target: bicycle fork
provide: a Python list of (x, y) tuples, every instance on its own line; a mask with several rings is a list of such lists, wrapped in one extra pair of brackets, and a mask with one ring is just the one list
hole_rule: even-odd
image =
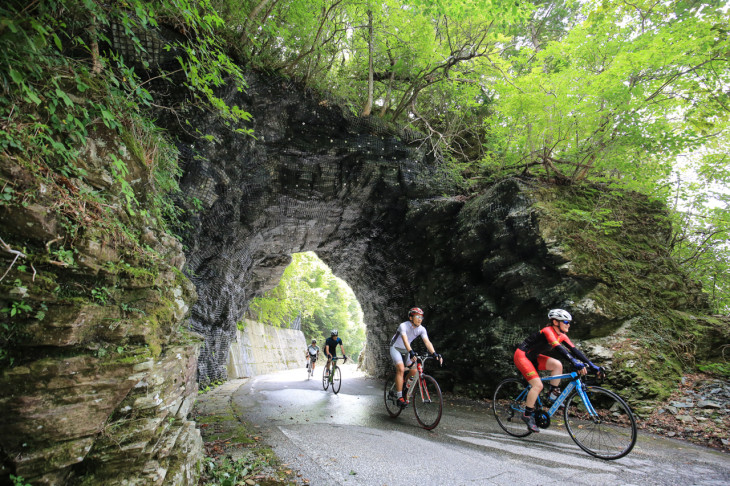
[(600, 417), (598, 413), (593, 406), (587, 394), (585, 384), (581, 384), (577, 389), (580, 395), (584, 405), (587, 411), (591, 417), (595, 424), (601, 421)]

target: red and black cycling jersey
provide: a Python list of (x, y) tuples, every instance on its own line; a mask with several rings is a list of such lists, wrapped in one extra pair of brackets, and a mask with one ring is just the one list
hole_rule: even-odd
[(518, 349), (524, 351), (527, 358), (537, 367), (537, 360), (539, 355), (544, 354), (556, 348), (569, 359), (571, 359), (570, 354), (583, 359), (582, 353), (575, 347), (566, 334), (562, 333), (557, 333), (552, 326), (548, 326), (527, 337), (523, 342), (518, 345)]

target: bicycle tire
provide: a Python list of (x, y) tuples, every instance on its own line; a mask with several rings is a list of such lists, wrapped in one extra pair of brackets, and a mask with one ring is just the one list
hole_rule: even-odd
[(325, 367), (323, 370), (322, 384), (323, 382), (323, 389), (326, 391), (328, 389), (329, 385), (329, 375), (327, 374), (327, 370)]
[(333, 369), (332, 374), (333, 372), (332, 381), (332, 391), (336, 394), (340, 391), (341, 383), (341, 372), (339, 367), (334, 365)]
[(384, 400), (387, 412), (390, 416), (394, 418), (400, 415), (402, 408), (398, 405), (397, 400), (396, 394), (395, 381), (393, 376), (392, 376), (386, 380), (384, 388)]
[(592, 418), (578, 392), (574, 392), (566, 399), (565, 404), (564, 416), (567, 430), (574, 442), (582, 449), (589, 454), (600, 459), (613, 460), (623, 457), (631, 451), (636, 443), (637, 429), (635, 418), (628, 404), (615, 393), (597, 386), (586, 386), (585, 390), (591, 404), (598, 414), (598, 418)]
[(414, 389), (411, 400), (416, 418), (419, 424), (427, 430), (432, 430), (438, 425), (442, 416), (443, 404), (442, 394), (439, 385), (433, 377), (423, 374), (420, 380), (420, 386), (414, 385)]
[(508, 378), (499, 383), (495, 391), (493, 398), (493, 410), (495, 418), (502, 429), (509, 434), (516, 437), (525, 437), (532, 433), (523, 421), (521, 417), (524, 412), (526, 393), (524, 393), (526, 386), (523, 380), (515, 378)]

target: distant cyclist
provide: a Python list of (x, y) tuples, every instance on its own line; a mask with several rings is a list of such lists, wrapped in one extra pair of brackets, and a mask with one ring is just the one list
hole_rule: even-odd
[[(403, 396), (403, 378), (405, 367), (410, 367), (416, 354), (412, 349), (410, 345), (416, 338), (420, 336), (428, 351), (441, 363), (443, 362), (442, 356), (436, 353), (432, 344), (429, 339), (425, 328), (421, 325), (424, 315), (423, 311), (417, 307), (412, 307), (408, 313), (408, 320), (401, 323), (390, 342), (390, 354), (396, 369), (395, 376), (395, 383), (397, 402), (400, 407), (405, 407), (408, 403)], [(414, 367), (409, 373), (409, 378), (415, 375), (417, 371)]]
[(320, 349), (316, 344), (316, 340), (313, 339), (307, 349), (305, 354), (309, 363), (308, 367), (311, 367), (312, 372), (314, 372), (315, 366), (318, 356)]
[(327, 357), (326, 370), (326, 374), (329, 374), (331, 365), (332, 358), (336, 357), (337, 346), (339, 345), (343, 356), (346, 362), (347, 358), (344, 348), (342, 340), (338, 336), (338, 332), (335, 328), (331, 332), (331, 337), (326, 340), (325, 343), (324, 350)]
[[(603, 369), (593, 364), (569, 339), (567, 335), (571, 325), (572, 317), (568, 312), (562, 309), (551, 309), (548, 314), (551, 324), (528, 337), (519, 345), (514, 355), (514, 363), (531, 386), (526, 399), (526, 408), (522, 418), (531, 432), (540, 432), (534, 417), (534, 407), (536, 400), (543, 388), (543, 384), (538, 374), (538, 370), (549, 370), (552, 376), (563, 374), (563, 367), (560, 361), (542, 354), (556, 348), (564, 357), (570, 361), (579, 374), (586, 375), (586, 366), (596, 373), (603, 374)], [(549, 400), (554, 401), (560, 394), (559, 379), (550, 381), (550, 389)]]

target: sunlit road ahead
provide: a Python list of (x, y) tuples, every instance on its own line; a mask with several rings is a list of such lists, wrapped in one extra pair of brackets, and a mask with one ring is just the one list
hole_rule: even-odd
[(513, 438), (502, 432), (487, 407), (472, 403), (445, 401), (443, 418), (437, 428), (430, 432), (420, 428), (410, 406), (395, 420), (388, 416), (383, 403), (383, 385), (380, 381), (364, 377), (353, 365), (344, 365), (342, 387), (338, 395), (322, 389), (320, 366), (312, 380), (306, 381), (306, 370), (293, 370), (252, 378), (242, 383), (232, 397), (234, 407), (247, 420), (258, 426), (279, 457), (314, 485), (389, 485), (564, 485), (730, 485), (730, 456), (716, 451), (641, 433), (634, 449), (627, 457), (614, 461), (603, 461), (587, 455), (574, 444), (564, 429), (552, 428), (522, 439)]

